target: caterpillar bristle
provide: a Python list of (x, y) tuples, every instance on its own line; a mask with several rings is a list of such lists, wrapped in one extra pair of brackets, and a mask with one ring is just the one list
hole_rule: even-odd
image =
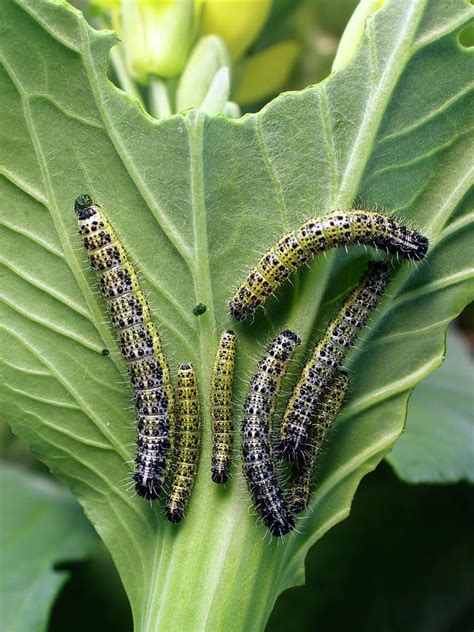
[(250, 381), (250, 389), (244, 405), (244, 418), (241, 431), (242, 435), (242, 451), (244, 476), (255, 507), (271, 534), (280, 538), (294, 529), (294, 519), (277, 476), (275, 465), (272, 459), (271, 448), (272, 417), (276, 396), (280, 388), (282, 379), (295, 350), (300, 341), (297, 335), (288, 330), (277, 336), (269, 345), (258, 363), (259, 370)]
[(235, 292), (229, 303), (229, 314), (237, 320), (242, 321), (254, 315), (255, 311), (289, 278), (292, 273), (318, 254), (335, 247), (345, 247), (358, 244), (384, 250), (397, 257), (414, 261), (420, 261), (425, 257), (429, 246), (427, 237), (397, 222), (390, 217), (379, 213), (357, 209), (351, 209), (308, 220), (296, 230), (285, 235), (262, 256), (255, 267), (250, 270), (245, 279)]
[(211, 478), (216, 484), (224, 484), (228, 479), (232, 460), (233, 428), (232, 398), (233, 392), (233, 383), (236, 349), (236, 337), (234, 331), (226, 330), (221, 334), (211, 376), (211, 393), (210, 397), (212, 441)]
[(128, 374), (134, 390), (138, 432), (134, 479), (136, 493), (145, 499), (157, 499), (168, 472), (172, 437), (173, 415), (173, 393), (169, 375), (168, 364), (163, 352), (159, 335), (151, 319), (148, 303), (140, 287), (138, 277), (122, 245), (100, 206), (93, 203), (91, 197), (85, 194), (77, 198), (74, 206), (78, 222), (78, 228), (91, 265), (97, 275), (102, 296), (105, 300), (110, 318), (117, 333), (118, 343), (122, 354), (128, 365)]
[(375, 308), (388, 283), (388, 262), (369, 262), (367, 270), (357, 286), (343, 304), (314, 349), (310, 358), (306, 364), (288, 402), (280, 428), (278, 440), (275, 451), (279, 459), (296, 463), (305, 466), (311, 458), (311, 443), (310, 431), (312, 421), (316, 414), (324, 393), (329, 386), (361, 329), (366, 323), (371, 313)]
[(199, 460), (200, 446), (200, 410), (197, 384), (193, 366), (189, 363), (184, 363), (178, 367), (176, 387), (176, 422), (175, 461), (173, 465), (172, 477), (165, 510), (166, 517), (171, 522), (176, 523), (182, 521), (193, 488)]

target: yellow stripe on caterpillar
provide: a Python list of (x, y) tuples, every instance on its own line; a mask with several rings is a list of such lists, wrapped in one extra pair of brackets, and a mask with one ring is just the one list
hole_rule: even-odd
[(179, 522), (183, 519), (185, 510), (190, 498), (199, 461), (200, 443), (200, 408), (196, 378), (192, 364), (186, 363), (179, 366), (177, 375), (176, 398), (176, 425), (175, 458), (173, 469), (171, 485), (166, 506), (166, 516), (169, 521), (175, 523)]
[(167, 360), (163, 353), (160, 338), (152, 321), (148, 303), (140, 287), (137, 275), (127, 256), (124, 248), (100, 206), (92, 203), (90, 196), (84, 195), (76, 199), (75, 206), (79, 233), (82, 237), (92, 267), (96, 273), (113, 325), (116, 330), (122, 355), (127, 362), (131, 382), (134, 389), (137, 414), (137, 428), (138, 432), (134, 479), (137, 494), (148, 499), (155, 499), (159, 494), (168, 473), (172, 443), (173, 419), (173, 393)]
[(236, 291), (229, 304), (230, 314), (240, 321), (252, 316), (257, 308), (265, 303), (268, 297), (273, 294), (286, 279), (312, 257), (334, 247), (362, 244), (385, 250), (398, 257), (417, 261), (423, 259), (428, 249), (428, 239), (419, 233), (411, 230), (389, 217), (379, 213), (356, 209), (351, 209), (308, 220), (298, 229), (285, 235), (263, 255)]
[(211, 477), (214, 482), (221, 484), (227, 481), (231, 465), (233, 438), (233, 421), (232, 404), (233, 384), (236, 350), (236, 337), (233, 331), (227, 330), (221, 334), (211, 377), (211, 410), (212, 444)]

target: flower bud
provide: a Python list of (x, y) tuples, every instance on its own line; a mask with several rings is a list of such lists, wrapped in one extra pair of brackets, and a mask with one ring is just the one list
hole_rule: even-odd
[(334, 61), (332, 67), (332, 71), (335, 72), (348, 63), (352, 57), (363, 35), (365, 27), (366, 19), (383, 6), (385, 0), (360, 0), (345, 29), (340, 40)]
[(223, 112), (229, 97), (230, 87), (230, 75), (228, 67), (221, 67), (215, 74), (213, 78), (207, 94), (202, 103), (200, 109), (210, 115)]
[(300, 46), (296, 41), (287, 40), (278, 43), (243, 60), (238, 86), (233, 97), (240, 104), (254, 103), (277, 93), (284, 87), (297, 60), (300, 50)]
[(98, 6), (108, 9), (116, 10), (120, 9), (121, 4), (121, 0), (90, 0), (90, 4)]
[(128, 70), (140, 82), (147, 83), (149, 75), (153, 74), (168, 78), (179, 76), (184, 68), (193, 36), (194, 0), (122, 0), (122, 28), (121, 35), (124, 41)]
[(223, 111), (223, 113), (227, 116), (231, 118), (237, 119), (241, 117), (241, 111), (239, 106), (236, 102), (232, 101), (228, 101), (225, 105)]
[(233, 59), (239, 59), (258, 36), (266, 21), (271, 10), (272, 0), (206, 0), (203, 7), (202, 16), (202, 31), (206, 34), (217, 34), (225, 41), (229, 48)]
[(224, 67), (230, 68), (231, 64), (230, 54), (225, 44), (221, 38), (215, 35), (209, 35), (201, 38), (194, 48), (183, 73), (180, 80), (176, 95), (176, 105), (178, 112), (191, 107), (199, 108), (207, 95), (214, 77), (219, 70)]

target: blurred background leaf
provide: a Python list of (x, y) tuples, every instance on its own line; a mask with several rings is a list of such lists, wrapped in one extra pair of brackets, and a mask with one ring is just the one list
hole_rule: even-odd
[(442, 366), (416, 388), (410, 400), (405, 431), (396, 443), (393, 450), (386, 458), (400, 478), (407, 482), (418, 483), (450, 483), (465, 480), (474, 484), (474, 364), (463, 335), (452, 328), (447, 339), (447, 354)]
[(52, 480), (36, 473), (32, 475), (17, 466), (1, 463), (0, 468), (0, 617), (2, 629), (9, 632), (38, 632), (46, 629), (50, 610), (56, 597), (69, 575), (68, 571), (56, 568), (59, 563), (87, 558), (98, 546), (98, 538), (79, 505), (65, 488)]

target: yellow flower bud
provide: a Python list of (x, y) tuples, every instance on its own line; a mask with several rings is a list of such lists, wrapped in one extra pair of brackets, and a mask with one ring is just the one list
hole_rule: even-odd
[(186, 62), (193, 35), (194, 19), (194, 0), (122, 0), (122, 28), (121, 33), (124, 43), (128, 69), (131, 74), (139, 81), (146, 83), (150, 74), (169, 78), (178, 76), (182, 71)]
[(299, 55), (300, 46), (297, 42), (288, 40), (280, 42), (243, 60), (239, 83), (233, 97), (239, 104), (245, 104), (257, 102), (278, 92), (284, 87)]
[(225, 41), (229, 48), (233, 59), (239, 59), (258, 36), (268, 17), (273, 0), (206, 0), (202, 10), (202, 31), (206, 34), (217, 34)]
[(90, 0), (90, 4), (99, 6), (103, 7), (107, 9), (111, 9), (116, 10), (120, 9), (121, 4), (121, 0)]

